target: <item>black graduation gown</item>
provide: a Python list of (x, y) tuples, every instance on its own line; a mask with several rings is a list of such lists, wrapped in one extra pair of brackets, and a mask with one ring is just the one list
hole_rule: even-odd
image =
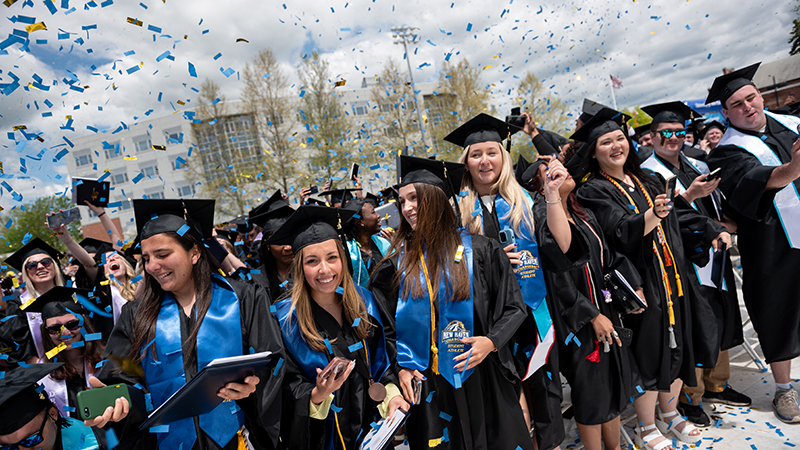
[[(412, 407), (405, 426), (411, 450), (429, 449), (429, 440), (442, 438), (446, 427), (449, 440), (438, 445), (436, 449), (472, 449), (476, 450), (497, 449), (533, 449), (519, 403), (518, 377), (509, 341), (524, 319), (526, 314), (518, 285), (507, 257), (498, 243), (483, 236), (472, 236), (473, 250), (473, 282), (474, 336), (487, 336), (494, 342), (499, 351), (488, 354), (486, 358), (463, 383), (461, 389), (456, 390), (440, 375), (434, 375), (430, 367), (422, 373), (427, 379), (422, 382), (422, 403)], [(395, 316), (399, 289), (391, 283), (397, 268), (396, 255), (377, 269), (369, 286), (378, 301), (385, 305), (391, 317)]]
[[(559, 375), (559, 348), (554, 344), (544, 365), (522, 383), (536, 435), (538, 446), (541, 450), (556, 448), (565, 438), (564, 422), (561, 412), (561, 404), (563, 400), (561, 381)], [(538, 329), (529, 307), (525, 306), (527, 316), (511, 340), (511, 346), (520, 349), (535, 345)], [(484, 235), (498, 242), (500, 227), (495, 207), (488, 209), (481, 198)], [(520, 379), (527, 373), (528, 359), (522, 350), (514, 355)], [(547, 142), (539, 142), (543, 139), (541, 133), (534, 140), (540, 153), (549, 154), (556, 152)], [(537, 193), (531, 193), (534, 200), (534, 206), (540, 204), (544, 205), (544, 199)], [(545, 299), (552, 317), (554, 309), (553, 299), (549, 296)]]
[[(242, 354), (249, 354), (251, 347), (255, 352), (270, 351), (275, 355), (271, 363), (256, 374), (261, 381), (252, 395), (235, 403), (245, 412), (245, 426), (250, 433), (250, 439), (256, 449), (280, 448), (278, 440), (281, 401), (280, 392), (284, 370), (279, 370), (276, 376), (273, 371), (279, 359), (283, 357), (283, 344), (277, 321), (269, 312), (269, 302), (263, 290), (234, 279), (228, 279), (239, 299), (243, 348)], [(147, 393), (147, 380), (120, 372), (118, 366), (110, 359), (109, 354), (126, 359), (132, 344), (133, 322), (142, 299), (138, 299), (125, 305), (109, 339), (104, 357), (106, 361), (97, 377), (106, 384), (125, 383), (132, 385), (139, 383)], [(146, 412), (132, 408), (128, 417), (119, 424), (122, 431), (117, 433), (120, 443), (118, 449), (158, 449), (157, 435), (137, 428), (146, 417)], [(192, 449), (219, 450), (219, 446), (199, 428), (198, 421), (195, 416), (197, 439)], [(181, 312), (181, 337), (183, 341), (183, 353), (188, 351), (188, 337), (195, 324), (193, 306), (191, 318)], [(184, 367), (187, 381), (197, 373), (196, 356), (192, 365)], [(237, 450), (237, 440), (235, 436), (223, 449)]]
[(291, 292), (293, 284), (291, 273), (290, 274), (288, 282), (282, 286), (279, 285), (273, 286), (268, 275), (268, 268), (263, 264), (253, 271), (249, 266), (237, 269), (231, 276), (233, 278), (238, 278), (247, 283), (259, 286), (267, 293), (271, 303), (277, 302)]
[(38, 357), (37, 351), (29, 327), (26, 314), (19, 309), (21, 303), (19, 290), (14, 291), (15, 298), (6, 302), (6, 315), (0, 323), (0, 354), (7, 355), (7, 358), (0, 360), (0, 367), (16, 367), (18, 362), (23, 361), (23, 362), (32, 357)]
[[(797, 297), (800, 290), (800, 251), (791, 247), (788, 242), (773, 202), (777, 190), (765, 190), (774, 167), (764, 166), (751, 154), (738, 146), (725, 145), (714, 148), (706, 159), (711, 169), (722, 168), (720, 187), (728, 202), (732, 215), (738, 226), (738, 245), (743, 271), (743, 288), (744, 300), (768, 363), (792, 359), (800, 355), (800, 302)], [(791, 160), (791, 145), (799, 136), (767, 115), (767, 129), (763, 140), (784, 164)], [(794, 180), (795, 185), (800, 191), (800, 181)]]
[[(604, 288), (603, 275), (609, 268), (617, 269), (634, 285), (642, 284), (637, 271), (631, 262), (607, 247), (601, 228), (591, 211), (586, 211), (588, 225), (572, 212), (575, 222), (570, 224), (572, 238), (569, 250), (564, 254), (550, 232), (546, 218), (547, 208), (545, 202), (537, 202), (534, 207), (537, 239), (549, 296), (554, 307), (551, 311), (556, 334), (561, 372), (570, 384), (575, 421), (586, 426), (605, 423), (619, 416), (635, 394), (634, 386), (641, 383), (631, 349), (631, 341), (624, 339), (623, 321), (613, 303), (606, 303), (602, 292)], [(611, 320), (623, 340), (623, 348), (613, 344), (606, 354), (601, 344), (595, 342), (595, 334), (591, 320), (601, 313)], [(591, 354), (600, 360), (595, 362), (589, 359)], [(578, 340), (568, 339), (571, 334)]]
[[(714, 287), (701, 285), (693, 266), (687, 265), (689, 277), (695, 280), (692, 286), (697, 288), (697, 296), (693, 296), (692, 308), (693, 322), (699, 326), (693, 326), (693, 343), (697, 367), (714, 368), (719, 352), (743, 343), (742, 323), (738, 303), (735, 280), (729, 253), (726, 262), (724, 279), (728, 287), (728, 291), (721, 291)], [(712, 219), (719, 219), (724, 202), (716, 190), (710, 195), (694, 202), (701, 214)], [(682, 157), (680, 167), (677, 168), (654, 153), (655, 157), (677, 176), (686, 189), (701, 173)], [(700, 248), (686, 248), (687, 254), (698, 254)], [(682, 230), (683, 235), (688, 234), (689, 230)]]
[[(343, 323), (341, 327), (329, 313), (312, 301), (312, 308), (318, 331), (322, 337), (332, 342), (333, 355), (327, 353), (328, 362), (337, 356), (356, 361), (357, 366), (353, 369), (342, 387), (334, 393), (334, 402), (331, 407), (343, 408), (339, 412), (329, 411), (328, 418), (336, 416), (341, 432), (341, 439), (334, 428), (333, 441), (333, 448), (338, 450), (355, 449), (371, 429), (371, 423), (381, 420), (376, 408), (379, 402), (372, 401), (368, 393), (370, 377), (364, 349), (351, 352), (347, 348), (360, 342), (350, 324)], [(326, 421), (310, 418), (310, 405), (311, 393), (316, 384), (316, 380), (308, 380), (298, 365), (296, 357), (287, 350), (285, 380), (283, 387), (284, 395), (281, 433), (282, 441), (287, 448), (293, 450), (324, 450), (326, 446)], [(386, 350), (390, 364), (379, 382), (385, 385), (392, 383), (400, 387), (391, 364), (396, 358), (396, 349), (386, 340)], [(377, 357), (377, 351), (381, 329), (377, 323), (365, 340), (369, 349), (369, 358)], [(383, 310), (382, 305), (377, 303), (385, 329), (390, 327), (392, 321)], [(344, 439), (345, 449), (341, 447)]]
[[(696, 289), (689, 286), (694, 282), (687, 274), (688, 260), (683, 247), (688, 244), (707, 250), (717, 231), (711, 220), (697, 213), (680, 196), (674, 200), (675, 207), (661, 223), (674, 258), (674, 263), (682, 282), (684, 296), (680, 298), (673, 268), (667, 268), (672, 297), (675, 320), (674, 333), (677, 346), (670, 350), (669, 329), (670, 321), (668, 303), (658, 258), (653, 251), (653, 242), (662, 253), (656, 229), (644, 236), (644, 212), (650, 207), (638, 186), (630, 187), (617, 180), (633, 199), (640, 212), (636, 213), (625, 195), (601, 174), (594, 174), (578, 191), (579, 202), (592, 211), (597, 219), (610, 246), (633, 263), (638, 269), (648, 307), (644, 313), (629, 316), (626, 323), (633, 331), (633, 352), (642, 380), (642, 390), (668, 391), (671, 383), (678, 377), (691, 386), (696, 385), (694, 356), (692, 346), (691, 297)], [(694, 242), (684, 242), (681, 235), (681, 229), (697, 231), (689, 236)], [(663, 185), (665, 180), (655, 173), (658, 184)], [(651, 198), (655, 198), (658, 192), (650, 192)]]

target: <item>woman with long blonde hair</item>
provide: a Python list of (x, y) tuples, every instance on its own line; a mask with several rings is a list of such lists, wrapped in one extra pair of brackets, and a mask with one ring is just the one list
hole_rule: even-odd
[(340, 241), (337, 228), (354, 213), (336, 208), (301, 206), (265, 243), (271, 245), (291, 245), (295, 256), (292, 266), (294, 284), (290, 296), (274, 304), (274, 312), (280, 323), (286, 350), (283, 409), (281, 434), (285, 445), (290, 449), (311, 450), (357, 448), (359, 440), (370, 431), (376, 411), (383, 417), (391, 417), (398, 408), (408, 411), (409, 407), (397, 387), (398, 382), (391, 367), (395, 352), (392, 342), (386, 340), (385, 331), (392, 322), (369, 291), (355, 284), (347, 269), (346, 262), (347, 255)]

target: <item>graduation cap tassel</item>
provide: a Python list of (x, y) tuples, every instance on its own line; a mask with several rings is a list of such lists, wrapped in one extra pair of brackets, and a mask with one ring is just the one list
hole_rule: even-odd
[(671, 324), (669, 327), (669, 348), (673, 349), (677, 348), (677, 344), (674, 332), (674, 328)]

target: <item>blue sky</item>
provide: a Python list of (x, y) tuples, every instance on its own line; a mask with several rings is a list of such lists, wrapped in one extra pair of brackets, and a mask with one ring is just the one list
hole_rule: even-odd
[[(330, 64), (335, 79), (347, 79), (347, 86), (358, 86), (363, 77), (373, 78), (390, 56), (402, 62), (402, 46), (392, 45), (390, 27), (404, 24), (419, 27), (420, 40), (410, 57), (416, 81), (434, 81), (445, 59), (455, 62), (464, 57), (477, 66), (498, 110), (510, 109), (517, 80), (530, 70), (543, 80), (551, 93), (568, 102), (577, 113), (584, 96), (610, 104), (609, 74), (615, 74), (625, 82), (615, 96), (620, 107), (677, 99), (703, 98), (714, 77), (725, 67), (741, 67), (757, 61), (767, 62), (788, 56), (792, 2), (780, 1), (737, 3), (736, 8), (720, 9), (718, 1), (700, 0), (666, 2), (644, 1), (607, 2), (595, 0), (533, 4), (519, 0), (490, 1), (396, 2), (379, 0), (294, 2), (242, 0), (181, 2), (102, 0), (89, 1), (55, 0), (56, 12), (52, 15), (42, 1), (18, 1), (10, 7), (0, 6), (0, 41), (33, 22), (44, 22), (48, 30), (32, 31), (27, 52), (18, 44), (9, 45), (0, 57), (0, 85), (12, 82), (15, 73), (23, 87), (41, 77), (49, 92), (20, 87), (8, 95), (0, 94), (0, 152), (6, 173), (3, 179), (25, 201), (66, 190), (68, 183), (64, 161), (53, 163), (54, 156), (66, 146), (63, 137), (70, 139), (92, 133), (86, 128), (115, 129), (120, 122), (133, 123), (147, 111), (154, 110), (151, 117), (170, 114), (177, 99), (191, 104), (204, 77), (219, 82), (229, 100), (238, 99), (242, 88), (236, 73), (228, 78), (220, 71), (229, 68), (238, 73), (261, 48), (270, 47), (293, 82), (297, 80), (295, 70), (304, 53), (318, 49)], [(29, 141), (21, 154), (15, 150), (23, 138), (20, 132), (9, 135), (17, 125), (26, 125), (29, 132), (40, 133), (45, 142)], [(0, 184), (0, 205), (8, 209), (20, 203)], [(77, 76), (76, 86), (90, 86), (82, 92), (70, 89), (64, 81)], [(127, 23), (127, 17), (142, 21), (141, 27)], [(174, 59), (155, 60), (167, 50)], [(67, 124), (66, 115), (74, 117), (70, 129), (60, 129)], [(189, 75), (188, 63), (196, 68), (197, 78)]]

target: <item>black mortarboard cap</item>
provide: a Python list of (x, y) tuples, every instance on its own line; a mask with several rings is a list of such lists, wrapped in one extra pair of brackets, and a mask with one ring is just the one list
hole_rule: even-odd
[(226, 240), (233, 245), (238, 237), (238, 231), (227, 230), (227, 229), (216, 228), (215, 230), (218, 238), (221, 238)]
[(304, 205), (297, 209), (291, 217), (270, 237), (262, 243), (269, 245), (291, 245), (294, 253), (307, 246), (338, 238), (344, 223), (352, 217), (353, 212), (340, 208), (333, 208), (308, 205)]
[(12, 267), (22, 272), (24, 268), (23, 265), (25, 260), (31, 256), (38, 254), (46, 254), (52, 257), (57, 262), (63, 255), (54, 248), (42, 240), (37, 237), (33, 239), (6, 259), (5, 262)]
[(398, 186), (402, 187), (414, 183), (423, 183), (435, 186), (443, 190), (448, 197), (454, 197), (459, 193), (464, 173), (465, 168), (464, 164), (431, 159), (406, 156), (400, 156), (400, 170), (401, 182)]
[(640, 137), (645, 134), (650, 133), (651, 126), (650, 122), (646, 124), (637, 126), (634, 130), (637, 136)]
[(701, 118), (703, 116), (682, 102), (678, 101), (669, 102), (645, 106), (640, 108), (653, 118), (650, 126), (660, 123), (679, 123), (684, 124), (686, 120), (693, 120)]
[(88, 237), (90, 238), (85, 238), (78, 243), (83, 248), (89, 253), (95, 253), (95, 254), (108, 252), (113, 250), (113, 248), (109, 242), (104, 241), (94, 238)]
[[(50, 318), (72, 313), (77, 314), (84, 314), (85, 312), (81, 305), (80, 301), (89, 301), (89, 296), (92, 290), (72, 287), (55, 286), (46, 292), (38, 297), (31, 303), (23, 305), (25, 307), (24, 312), (41, 313), (43, 321)], [(79, 301), (78, 297), (82, 297)]]
[(729, 97), (741, 88), (747, 85), (756, 87), (752, 80), (756, 73), (761, 63), (761, 62), (752, 65), (715, 78), (711, 87), (705, 103), (708, 104), (718, 100), (721, 102), (723, 108), (727, 108), (725, 104)]
[(262, 227), (264, 233), (276, 231), (294, 211), (290, 204), (284, 200), (281, 191), (277, 190), (270, 198), (249, 212), (250, 221), (256, 225)]
[(519, 180), (520, 184), (526, 189), (530, 190), (532, 180), (533, 180), (538, 173), (540, 167), (543, 164), (547, 165), (549, 161), (542, 159), (538, 159), (531, 163), (530, 163), (523, 173), (520, 175)]
[(721, 130), (724, 134), (727, 129), (727, 127), (718, 121), (714, 120), (713, 121), (706, 123), (700, 135), (701, 139), (705, 137), (706, 133), (712, 128), (716, 128), (720, 130)]
[(228, 222), (231, 226), (232, 231), (234, 228), (237, 232), (247, 234), (253, 229), (253, 225), (250, 221), (248, 216), (240, 215), (233, 219)]
[(26, 425), (51, 404), (44, 390), (40, 388), (37, 393), (37, 382), (55, 370), (63, 365), (63, 363), (41, 363), (16, 368), (5, 373), (4, 377), (0, 381), (0, 435), (7, 435), (12, 434)]
[(79, 178), (73, 178), (73, 190), (72, 201), (77, 205), (85, 205), (84, 201), (88, 201), (92, 205), (103, 207), (107, 207), (109, 202), (110, 182), (104, 181), (100, 182), (95, 179)]
[(632, 117), (620, 112), (609, 108), (603, 108), (596, 114), (585, 124), (580, 128), (574, 132), (570, 138), (575, 141), (578, 141), (589, 144), (602, 135), (617, 130), (621, 130), (627, 135), (621, 127)]
[(526, 169), (530, 166), (530, 162), (529, 162), (520, 154), (518, 160), (514, 168), (515, 173), (515, 177), (518, 182), (519, 183), (524, 186), (523, 179), (523, 175)]
[(349, 200), (353, 198), (353, 192), (357, 191), (360, 189), (350, 188), (344, 188), (342, 189), (334, 189), (326, 191), (320, 192), (318, 195), (324, 196), (328, 194), (331, 198), (331, 204), (339, 203), (344, 204)]
[[(155, 235), (167, 232), (175, 232), (182, 234), (188, 231), (194, 234), (200, 240), (206, 237), (211, 237), (211, 232), (213, 228), (214, 206), (215, 200), (181, 199), (134, 199), (133, 204), (138, 236), (140, 241)], [(188, 225), (188, 229), (183, 227)]]
[(467, 147), (472, 144), (484, 142), (496, 142), (500, 143), (521, 129), (506, 122), (484, 113), (482, 113), (468, 121), (454, 130), (443, 139), (446, 141), (462, 147)]
[(397, 185), (393, 186), (390, 186), (385, 188), (380, 191), (381, 196), (386, 200), (384, 201), (388, 201), (392, 199), (397, 199), (397, 195), (398, 195), (397, 191), (398, 187)]
[(365, 201), (371, 203), (376, 208), (379, 204), (379, 197), (374, 194), (367, 192), (368, 193), (364, 194), (364, 199)]
[(326, 207), (327, 203), (323, 200), (318, 199), (310, 197), (305, 198), (305, 204), (308, 205), (313, 205), (317, 206)]
[(600, 103), (586, 98), (583, 100), (582, 112), (579, 117), (582, 122), (586, 123), (603, 108), (608, 107)]

